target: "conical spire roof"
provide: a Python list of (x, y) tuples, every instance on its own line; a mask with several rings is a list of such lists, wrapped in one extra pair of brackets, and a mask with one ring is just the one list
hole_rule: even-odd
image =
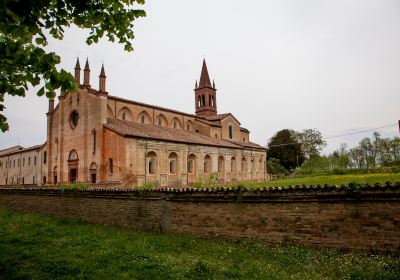
[(80, 70), (81, 69), (80, 66), (79, 59), (77, 56), (76, 67), (75, 65), (75, 70)]
[(100, 71), (100, 76), (98, 77), (106, 77), (104, 68), (104, 64), (102, 64), (101, 73)]
[(85, 66), (84, 71), (90, 71), (89, 65), (88, 58), (87, 58)]
[(206, 64), (205, 59), (203, 59), (203, 63), (201, 73), (201, 75), (199, 83), (199, 88), (208, 86), (211, 87), (211, 84), (207, 68)]

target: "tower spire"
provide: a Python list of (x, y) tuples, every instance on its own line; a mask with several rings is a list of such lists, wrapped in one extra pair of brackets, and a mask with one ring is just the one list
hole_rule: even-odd
[(106, 77), (104, 68), (104, 64), (102, 64), (101, 73), (100, 71), (99, 80), (99, 91), (102, 92), (106, 92)]
[(80, 83), (80, 71), (81, 69), (79, 61), (79, 57), (77, 57), (77, 59), (75, 67), (75, 80), (79, 86)]
[(204, 58), (203, 61), (201, 73), (199, 84), (199, 88), (203, 87), (207, 87), (207, 86), (211, 87), (211, 84), (207, 68), (206, 63)]
[(200, 81), (198, 87), (196, 80), (195, 93), (195, 111), (197, 116), (204, 117), (212, 116), (217, 114), (216, 95), (215, 82), (211, 83), (206, 64), (205, 59), (203, 59)]
[(84, 71), (84, 81), (83, 85), (90, 87), (90, 71), (88, 59), (87, 57), (85, 66)]

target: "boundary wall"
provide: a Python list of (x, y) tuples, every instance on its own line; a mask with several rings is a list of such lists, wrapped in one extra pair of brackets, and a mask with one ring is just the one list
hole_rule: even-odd
[(388, 183), (384, 185), (342, 186), (296, 186), (285, 188), (274, 187), (250, 190), (222, 188), (210, 189), (162, 189), (141, 191), (132, 189), (95, 189), (74, 191), (51, 188), (0, 188), (0, 206), (21, 211), (38, 213), (67, 218), (77, 218), (91, 223), (116, 225), (150, 231), (164, 232), (174, 234), (184, 234), (207, 238), (218, 238), (230, 240), (247, 239), (256, 240), (273, 245), (286, 244), (295, 244), (323, 248), (352, 249), (400, 252), (400, 183), (392, 184)]

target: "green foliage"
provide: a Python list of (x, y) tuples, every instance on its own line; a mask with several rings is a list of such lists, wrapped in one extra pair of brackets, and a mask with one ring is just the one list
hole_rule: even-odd
[(68, 191), (66, 190), (73, 191), (82, 190), (86, 190), (90, 188), (90, 185), (85, 183), (70, 183), (66, 184), (62, 184), (59, 186), (62, 191)]
[(227, 242), (219, 240), (207, 240), (193, 237), (151, 233), (109, 226), (88, 224), (77, 220), (58, 219), (32, 214), (24, 214), (0, 209), (0, 279), (7, 279), (178, 279), (400, 279), (400, 259), (396, 256), (329, 250), (319, 250), (293, 246), (273, 247), (253, 242)]
[(269, 140), (268, 145), (268, 157), (278, 159), (280, 164), (287, 170), (289, 171), (299, 166), (303, 163), (304, 159), (304, 154), (301, 149), (301, 145), (296, 136), (297, 134), (294, 130), (284, 129), (279, 131)]
[(197, 188), (200, 189), (204, 187), (202, 186), (204, 186), (202, 181), (201, 178), (197, 178), (195, 182), (193, 184), (193, 188)]
[(357, 146), (347, 150), (347, 144), (341, 143), (340, 148), (327, 155), (317, 155), (310, 159), (308, 158), (301, 167), (295, 170), (295, 174), (344, 174), (379, 173), (397, 173), (398, 168), (400, 165), (400, 137), (388, 138), (381, 138), (378, 132), (373, 133), (373, 139), (367, 137), (361, 140)]
[(155, 189), (157, 187), (157, 183), (155, 182), (149, 181), (151, 182), (147, 182), (143, 184), (143, 185), (138, 188), (140, 189), (146, 190)]
[(213, 173), (208, 176), (210, 177), (207, 177), (205, 182), (205, 186), (208, 187), (212, 188), (213, 187), (217, 187), (219, 184), (218, 175), (217, 173)]
[(267, 162), (267, 169), (269, 174), (278, 175), (282, 174), (287, 175), (290, 173), (280, 164), (280, 160), (275, 158), (269, 158)]
[(0, 131), (8, 130), (7, 120), (2, 113), (5, 108), (3, 104), (5, 94), (16, 96), (25, 96), (29, 86), (36, 87), (42, 79), (45, 85), (38, 90), (37, 95), (45, 95), (52, 100), (56, 96), (55, 92), (58, 88), (62, 91), (76, 91), (76, 86), (73, 76), (64, 70), (57, 70), (56, 65), (60, 63), (60, 58), (55, 52), (47, 52), (43, 49), (47, 44), (46, 34), (56, 39), (62, 40), (64, 36), (64, 29), (74, 25), (83, 29), (89, 29), (90, 33), (86, 40), (87, 44), (97, 43), (100, 38), (107, 37), (109, 41), (123, 44), (126, 51), (133, 51), (131, 40), (134, 38), (133, 27), (133, 21), (138, 18), (146, 16), (143, 10), (133, 8), (135, 4), (144, 4), (144, 0), (105, 0), (101, 1), (93, 0), (69, 0), (63, 1), (49, 0), (3, 0), (0, 5)]

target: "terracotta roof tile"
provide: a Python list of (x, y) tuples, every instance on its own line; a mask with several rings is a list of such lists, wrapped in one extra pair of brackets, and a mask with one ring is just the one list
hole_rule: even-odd
[(131, 136), (151, 139), (155, 139), (176, 142), (204, 145), (213, 146), (218, 146), (232, 148), (240, 148), (247, 147), (265, 149), (257, 144), (234, 142), (221, 139), (216, 139), (197, 133), (185, 130), (162, 127), (154, 125), (138, 123), (109, 118), (104, 126), (125, 136)]

